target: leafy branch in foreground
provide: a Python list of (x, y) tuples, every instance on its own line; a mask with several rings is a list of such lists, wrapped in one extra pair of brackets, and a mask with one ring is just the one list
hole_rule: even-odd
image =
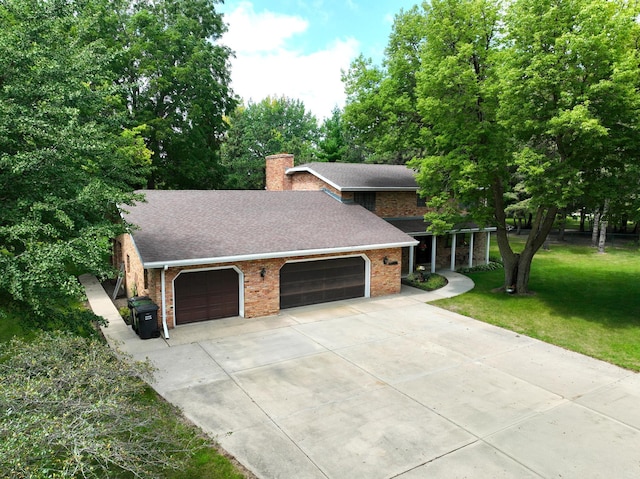
[(159, 477), (159, 472), (183, 467), (182, 459), (190, 455), (192, 444), (178, 439), (184, 436), (181, 423), (163, 421), (158, 409), (158, 401), (149, 397), (149, 389), (142, 379), (152, 372), (147, 364), (124, 361), (102, 343), (65, 334), (43, 333), (31, 342), (16, 340), (0, 344), (0, 477), (27, 478), (77, 477), (92, 478), (115, 477)]

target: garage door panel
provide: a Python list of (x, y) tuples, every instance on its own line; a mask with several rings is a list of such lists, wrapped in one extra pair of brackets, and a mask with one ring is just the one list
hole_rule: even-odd
[(284, 264), (280, 274), (281, 291), (280, 298), (280, 305), (281, 309), (299, 306), (359, 297), (365, 296), (365, 263), (363, 258), (357, 257), (325, 260), (291, 263)]
[(233, 269), (225, 269), (221, 270), (212, 270), (181, 273), (175, 280), (175, 302), (176, 324), (182, 324), (234, 316), (239, 315), (239, 288), (238, 273)]

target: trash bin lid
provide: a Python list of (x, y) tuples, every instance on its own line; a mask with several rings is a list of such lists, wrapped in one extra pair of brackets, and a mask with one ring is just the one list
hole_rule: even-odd
[(128, 307), (131, 309), (143, 304), (147, 304), (152, 303), (152, 300), (147, 296), (137, 296), (128, 299)]
[(158, 310), (159, 309), (158, 305), (157, 305), (151, 301), (150, 301), (143, 304), (140, 304), (135, 307), (135, 311), (138, 313), (154, 312)]

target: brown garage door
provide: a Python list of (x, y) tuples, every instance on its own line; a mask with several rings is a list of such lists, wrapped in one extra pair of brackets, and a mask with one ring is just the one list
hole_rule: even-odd
[(365, 296), (365, 260), (361, 257), (352, 257), (314, 261), (287, 263), (280, 269), (280, 309)]
[(224, 269), (220, 270), (213, 270), (182, 273), (176, 277), (174, 284), (175, 290), (175, 304), (176, 324), (182, 324), (234, 316), (239, 316), (239, 286), (238, 273), (233, 269)]

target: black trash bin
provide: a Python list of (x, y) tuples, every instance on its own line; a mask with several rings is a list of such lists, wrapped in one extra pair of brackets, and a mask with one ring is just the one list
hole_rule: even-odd
[(134, 307), (135, 318), (136, 316), (135, 322), (137, 326), (137, 332), (141, 339), (145, 339), (156, 338), (160, 336), (160, 332), (158, 327), (157, 312), (159, 308), (154, 302), (145, 303), (143, 304), (139, 304)]
[(130, 318), (129, 323), (132, 327), (135, 332), (138, 332), (137, 314), (136, 316), (135, 312), (135, 308), (140, 305), (149, 304), (153, 304), (152, 300), (147, 296), (135, 296), (127, 299), (127, 304), (130, 311)]

